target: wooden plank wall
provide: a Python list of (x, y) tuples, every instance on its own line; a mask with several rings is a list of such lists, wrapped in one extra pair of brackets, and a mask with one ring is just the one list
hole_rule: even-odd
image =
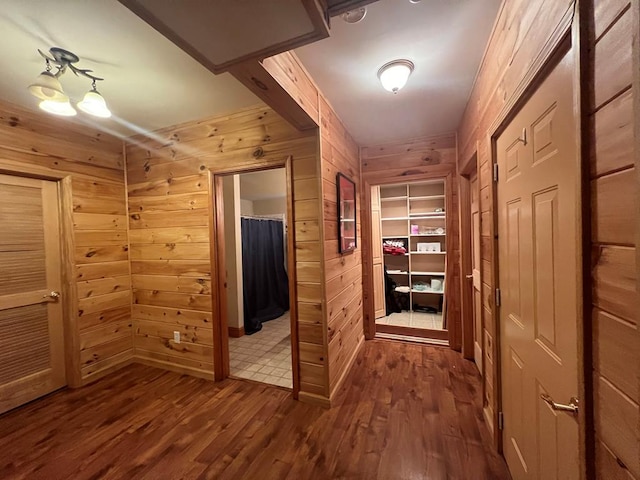
[[(265, 69), (307, 113), (312, 120), (319, 123), (321, 159), (319, 181), (321, 196), (320, 211), (323, 218), (319, 229), (320, 251), (324, 259), (319, 277), (323, 278), (321, 288), (323, 299), (320, 312), (325, 340), (324, 351), (301, 344), (301, 356), (306, 348), (316, 362), (322, 353), (323, 371), (316, 366), (312, 369), (318, 381), (322, 378), (326, 389), (325, 393), (331, 398), (339, 389), (342, 381), (346, 376), (364, 339), (362, 316), (363, 293), (362, 288), (362, 259), (360, 211), (358, 206), (357, 219), (359, 248), (353, 253), (342, 256), (338, 253), (336, 173), (342, 172), (354, 180), (359, 191), (360, 165), (358, 147), (316, 84), (293, 52), (286, 52), (264, 60), (262, 64)], [(301, 362), (301, 368), (311, 369)]]
[(589, 158), (591, 184), (592, 256), (592, 303), (591, 322), (593, 335), (594, 411), (597, 477), (604, 479), (640, 479), (640, 391), (638, 379), (640, 368), (640, 351), (638, 347), (638, 307), (636, 257), (637, 222), (631, 221), (631, 212), (637, 212), (637, 173), (634, 167), (634, 118), (632, 80), (632, 13), (629, 0), (594, 1), (592, 31), (589, 36), (590, 59), (593, 63), (590, 94), (589, 116), (592, 141)]
[(325, 315), (327, 328), (329, 380), (330, 395), (333, 396), (338, 390), (364, 340), (362, 280), (362, 245), (360, 215), (360, 202), (356, 201), (357, 248), (353, 253), (340, 255), (338, 245), (338, 221), (336, 177), (338, 173), (342, 173), (356, 182), (356, 198), (360, 199), (360, 169), (359, 148), (331, 107), (321, 94), (320, 99), (320, 117), (323, 214), (324, 236), (324, 266), (326, 310)]
[(131, 319), (131, 295), (126, 213), (126, 199), (122, 140), (84, 125), (42, 113), (29, 111), (2, 101), (0, 105), (0, 169), (9, 172), (28, 172), (54, 178), (70, 178), (72, 193), (69, 210), (61, 213), (73, 217), (73, 238), (64, 238), (64, 250), (73, 252), (72, 262), (74, 277), (66, 286), (72, 302), (71, 318), (65, 318), (68, 325), (72, 325), (73, 331), (66, 333), (77, 347), (69, 353), (72, 357), (71, 386), (78, 386), (93, 380), (130, 361), (133, 354)]
[[(446, 280), (447, 302), (447, 317), (453, 336), (451, 347), (460, 351), (461, 346), (460, 261), (458, 187), (456, 176), (457, 150), (455, 133), (451, 133), (378, 145), (362, 147), (360, 151), (362, 167), (362, 180), (371, 186), (384, 182), (407, 183), (421, 179), (426, 175), (437, 177), (452, 176), (451, 202), (447, 212), (448, 238), (450, 250), (447, 254), (448, 272)], [(365, 326), (372, 323), (374, 314), (371, 303), (366, 303), (364, 313)], [(366, 290), (364, 298), (371, 298), (374, 292)], [(367, 220), (363, 228), (371, 228)], [(373, 284), (365, 280), (364, 285)], [(364, 255), (371, 255), (365, 251)], [(366, 269), (364, 274), (369, 275)]]
[[(497, 375), (497, 365), (494, 360), (498, 354), (495, 343), (497, 323), (493, 306), (495, 297), (493, 277), (494, 259), (492, 232), (494, 232), (493, 213), (491, 137), (494, 124), (519, 94), (530, 77), (532, 66), (543, 50), (552, 49), (561, 39), (555, 34), (566, 13), (572, 10), (572, 0), (505, 0), (500, 10), (458, 131), (459, 161), (459, 171), (463, 171), (477, 152), (478, 177), (480, 184), (481, 234), (481, 274), (483, 311), (484, 397), (485, 416), (492, 430), (497, 416), (497, 382), (492, 381)], [(494, 429), (495, 439), (499, 439), (499, 433)]]
[[(288, 156), (293, 156), (294, 196), (294, 214), (297, 262), (298, 314), (301, 364), (300, 373), (301, 395), (329, 396), (324, 376), (325, 346), (322, 319), (322, 255), (318, 242), (320, 238), (320, 214), (319, 151), (317, 130), (299, 132), (267, 106), (257, 106), (225, 116), (205, 119), (163, 129), (147, 137), (136, 137), (127, 147), (127, 161), (133, 297), (134, 342), (136, 359), (151, 364), (208, 378), (213, 378), (213, 347), (210, 240), (209, 225), (211, 213), (208, 171), (218, 169), (257, 169), (284, 162)], [(173, 330), (180, 330), (186, 340), (177, 345), (173, 342)]]

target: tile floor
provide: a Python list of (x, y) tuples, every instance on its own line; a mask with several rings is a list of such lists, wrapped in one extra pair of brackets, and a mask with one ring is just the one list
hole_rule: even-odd
[(239, 338), (229, 338), (230, 366), (230, 372), (233, 377), (243, 378), (288, 388), (292, 388), (292, 367), (289, 311), (280, 317), (264, 323), (262, 330), (252, 335), (245, 335)]
[(404, 311), (399, 313), (394, 313), (390, 315), (376, 319), (377, 324), (400, 326), (429, 329), (442, 330), (442, 314), (431, 314), (429, 313)]

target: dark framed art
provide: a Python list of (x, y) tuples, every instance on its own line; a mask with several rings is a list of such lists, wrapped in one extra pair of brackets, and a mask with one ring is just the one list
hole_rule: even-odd
[(341, 173), (338, 173), (336, 182), (337, 186), (338, 214), (338, 228), (339, 252), (342, 254), (354, 251), (357, 246), (356, 217), (356, 187), (353, 181)]

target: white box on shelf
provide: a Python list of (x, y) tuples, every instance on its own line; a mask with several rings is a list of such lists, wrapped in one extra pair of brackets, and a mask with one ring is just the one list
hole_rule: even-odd
[(438, 242), (420, 242), (418, 243), (417, 244), (417, 251), (420, 252), (441, 252), (441, 244)]

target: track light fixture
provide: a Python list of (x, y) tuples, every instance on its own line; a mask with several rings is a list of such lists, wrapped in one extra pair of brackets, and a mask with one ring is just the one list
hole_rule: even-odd
[[(39, 107), (43, 110), (56, 115), (73, 116), (77, 114), (70, 102), (69, 96), (64, 92), (59, 79), (67, 70), (71, 70), (76, 76), (84, 76), (92, 81), (92, 89), (86, 93), (82, 101), (77, 104), (78, 108), (84, 112), (97, 117), (106, 118), (110, 117), (111, 113), (107, 107), (104, 99), (96, 89), (96, 82), (105, 80), (92, 74), (92, 70), (79, 68), (74, 65), (79, 61), (79, 57), (73, 53), (53, 46), (49, 51), (51, 57), (39, 50), (40, 55), (45, 59), (46, 68), (28, 88), (31, 94), (40, 99)], [(52, 64), (56, 65), (57, 71), (52, 73)]]

